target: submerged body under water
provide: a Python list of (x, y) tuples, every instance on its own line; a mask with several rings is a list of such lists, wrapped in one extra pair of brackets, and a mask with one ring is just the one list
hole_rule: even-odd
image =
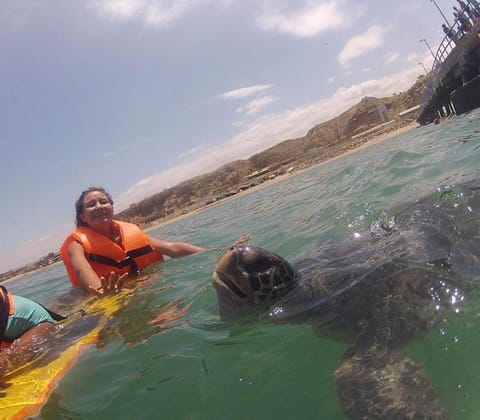
[(217, 259), (212, 280), (217, 296), (220, 319), (242, 323), (266, 320), (273, 322), (310, 323), (321, 337), (343, 336), (343, 341), (351, 344), (341, 358), (334, 374), (338, 396), (346, 413), (353, 419), (391, 419), (424, 418), (449, 419), (449, 410), (437, 397), (434, 388), (422, 366), (401, 353), (401, 349), (412, 339), (439, 323), (451, 312), (460, 314), (467, 297), (479, 293), (480, 285), (480, 178), (469, 182), (440, 188), (434, 193), (392, 210), (392, 217), (386, 221), (374, 220), (370, 230), (349, 238), (335, 238), (310, 251), (304, 259), (291, 263), (271, 251), (251, 245), (234, 245)]
[[(211, 276), (218, 253), (210, 252), (168, 262), (152, 268), (149, 277), (137, 285), (135, 292), (101, 336), (97, 345), (89, 348), (60, 382), (41, 412), (44, 418), (105, 418), (123, 417), (179, 419), (308, 418), (346, 419), (337, 396), (333, 373), (349, 344), (335, 339), (314, 335), (309, 325), (291, 324), (272, 325), (268, 322), (237, 324), (220, 321)], [(368, 229), (374, 220), (388, 220), (390, 209), (435, 191), (441, 186), (457, 184), (480, 177), (480, 112), (476, 111), (433, 126), (421, 127), (395, 138), (322, 165), (266, 188), (158, 228), (152, 234), (160, 237), (191, 242), (210, 247), (225, 246), (246, 232), (253, 235), (251, 243), (274, 251), (291, 261), (299, 259), (332, 238), (353, 236)], [(426, 371), (440, 400), (446, 405), (451, 416), (458, 419), (475, 419), (479, 417), (480, 364), (478, 365), (480, 297), (473, 292), (459, 311), (446, 314), (430, 330), (419, 334), (401, 351)], [(11, 291), (49, 305), (70, 288), (63, 266), (55, 266), (7, 284)], [(167, 322), (150, 322), (172, 309), (172, 301), (180, 310), (191, 304), (186, 314)]]

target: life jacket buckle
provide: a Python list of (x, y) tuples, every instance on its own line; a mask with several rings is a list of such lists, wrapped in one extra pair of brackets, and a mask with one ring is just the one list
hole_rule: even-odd
[(129, 255), (124, 259), (125, 263), (130, 264), (130, 268), (129, 275), (133, 277), (137, 277), (140, 276), (141, 272), (135, 260)]

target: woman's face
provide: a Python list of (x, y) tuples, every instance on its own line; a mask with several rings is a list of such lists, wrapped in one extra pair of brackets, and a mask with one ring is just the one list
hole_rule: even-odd
[(92, 228), (106, 223), (110, 223), (113, 217), (113, 207), (108, 198), (103, 192), (97, 191), (92, 191), (85, 196), (83, 202), (83, 211), (80, 215), (82, 221)]

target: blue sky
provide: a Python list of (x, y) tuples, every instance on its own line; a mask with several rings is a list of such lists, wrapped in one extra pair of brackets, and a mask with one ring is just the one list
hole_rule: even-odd
[[(305, 135), (309, 128), (335, 116), (366, 96), (384, 96), (407, 89), (423, 71), (418, 62), (431, 67), (432, 59), (421, 38), (425, 38), (434, 49), (443, 37), (441, 15), (430, 0), (381, 1), (341, 0), (85, 0), (1, 0), (0, 5), (0, 181), (2, 200), (0, 211), (1, 253), (0, 272), (15, 268), (57, 250), (66, 234), (73, 229), (74, 203), (81, 191), (91, 185), (103, 185), (114, 196), (117, 210), (193, 176), (216, 169), (226, 162), (246, 157), (286, 139)], [(439, 6), (450, 19), (454, 1), (437, 0)]]

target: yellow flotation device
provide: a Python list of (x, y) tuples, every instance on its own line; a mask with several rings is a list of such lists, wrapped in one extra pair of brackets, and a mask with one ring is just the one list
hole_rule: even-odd
[[(72, 343), (68, 343), (68, 347), (52, 360), (36, 362), (35, 360), (4, 376), (0, 376), (0, 419), (24, 419), (28, 417), (37, 415), (51, 393), (56, 387), (61, 379), (75, 363), (83, 352), (93, 344), (97, 342), (99, 334), (106, 324), (109, 318), (121, 308), (126, 300), (126, 295), (115, 295), (99, 299), (93, 298), (85, 307), (87, 317), (92, 316), (94, 323), (91, 329), (82, 336), (76, 338)], [(79, 319), (80, 324), (89, 320)]]

